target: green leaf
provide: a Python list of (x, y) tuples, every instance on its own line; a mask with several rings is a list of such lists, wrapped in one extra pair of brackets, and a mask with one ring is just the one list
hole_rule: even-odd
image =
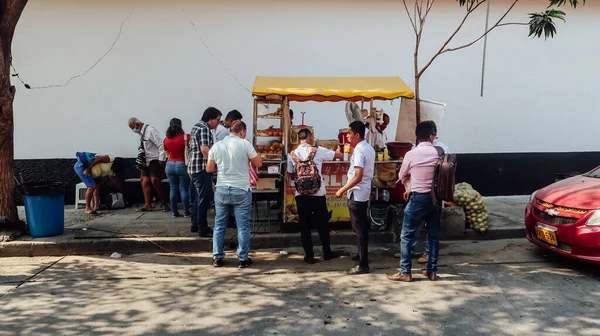
[(553, 38), (557, 31), (554, 19), (558, 19), (563, 21), (567, 21), (565, 19), (566, 13), (558, 10), (551, 9), (541, 13), (530, 13), (529, 15), (530, 19), (529, 24), (529, 36), (539, 38), (544, 35), (544, 39)]
[(580, 4), (585, 5), (586, 1), (587, 0), (549, 0), (549, 4), (548, 8), (555, 6), (559, 7), (567, 4), (571, 5), (574, 9), (575, 8)]

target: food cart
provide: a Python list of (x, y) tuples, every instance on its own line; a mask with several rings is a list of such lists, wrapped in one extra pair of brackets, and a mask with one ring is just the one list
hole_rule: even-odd
[[(281, 181), (278, 186), (283, 208), (283, 223), (293, 223), (298, 221), (293, 182), (286, 172), (286, 154), (293, 148), (290, 142), (291, 136), (290, 102), (339, 102), (344, 101), (359, 102), (363, 111), (365, 105), (369, 104), (368, 115), (371, 121), (376, 121), (376, 111), (372, 103), (376, 100), (392, 100), (400, 98), (414, 98), (414, 91), (399, 77), (256, 77), (252, 93), (254, 97), (254, 114), (253, 141), (256, 148), (263, 158), (266, 168), (259, 172), (260, 179), (277, 179), (278, 174)], [(350, 222), (346, 198), (337, 198), (334, 193), (347, 182), (348, 161), (325, 161), (321, 173), (326, 185), (328, 207), (332, 214), (331, 222)], [(374, 189), (395, 187), (399, 167), (401, 163), (401, 157), (394, 160), (388, 159), (376, 161), (374, 181)], [(258, 124), (260, 119), (275, 119), (277, 125), (272, 125), (267, 128)], [(370, 122), (370, 136), (366, 140), (372, 144), (375, 127), (375, 122)], [(347, 120), (340, 118), (338, 128), (348, 128)], [(266, 113), (264, 106), (276, 106), (276, 112)], [(264, 191), (275, 187), (276, 183), (267, 182)], [(319, 132), (315, 129), (317, 137)]]

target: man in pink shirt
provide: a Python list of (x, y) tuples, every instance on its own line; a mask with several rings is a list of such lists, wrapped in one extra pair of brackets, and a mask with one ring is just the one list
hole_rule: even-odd
[(438, 152), (433, 145), (436, 135), (431, 123), (423, 122), (416, 126), (416, 135), (419, 145), (405, 155), (399, 174), (399, 178), (406, 187), (405, 198), (408, 202), (404, 212), (403, 226), (401, 236), (401, 252), (400, 271), (387, 276), (389, 280), (408, 282), (412, 281), (411, 258), (416, 233), (422, 220), (426, 220), (427, 228), (429, 253), (427, 267), (423, 274), (433, 281), (437, 280), (437, 262), (439, 250), (440, 204), (434, 204), (431, 196), (431, 192), (436, 164), (439, 158)]

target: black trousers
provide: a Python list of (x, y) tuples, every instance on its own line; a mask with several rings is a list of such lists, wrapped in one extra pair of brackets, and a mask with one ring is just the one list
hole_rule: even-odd
[(359, 261), (358, 265), (361, 267), (369, 267), (368, 256), (369, 229), (370, 225), (367, 212), (368, 210), (368, 202), (360, 202), (350, 199), (348, 202), (350, 217), (353, 231), (357, 237), (357, 242)]
[(312, 257), (314, 256), (311, 232), (312, 228), (317, 228), (323, 248), (323, 253), (327, 254), (331, 252), (330, 244), (329, 217), (325, 196), (320, 196), (300, 195), (295, 197), (298, 211), (300, 225), (302, 244), (305, 252), (305, 256)]

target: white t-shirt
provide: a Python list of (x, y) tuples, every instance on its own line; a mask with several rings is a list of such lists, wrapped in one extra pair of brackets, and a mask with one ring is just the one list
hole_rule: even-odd
[(230, 130), (222, 125), (223, 124), (218, 124), (217, 128), (213, 130), (210, 130), (213, 132), (214, 140), (215, 143), (219, 141), (221, 141), (230, 134)]
[(348, 190), (348, 198), (350, 199), (352, 192), (355, 201), (363, 202), (367, 202), (370, 197), (372, 183), (372, 179), (374, 174), (375, 150), (368, 142), (364, 140), (357, 144), (350, 159), (350, 166), (347, 175), (349, 181), (355, 176), (355, 171), (354, 167), (363, 167), (363, 173), (362, 180), (355, 186)]
[(213, 145), (209, 152), (208, 160), (214, 160), (217, 166), (218, 175), (216, 187), (233, 187), (245, 190), (250, 190), (249, 173), (249, 164), (250, 160), (258, 155), (250, 142), (237, 136), (229, 135), (224, 139)]
[(164, 139), (156, 128), (145, 123), (140, 133), (140, 137), (142, 137), (143, 143), (146, 159), (146, 164), (149, 165), (151, 161), (156, 160), (163, 161), (167, 160), (165, 151), (164, 150)]
[[(314, 157), (313, 161), (318, 170), (322, 180), (320, 190), (316, 193), (309, 196), (326, 196), (326, 188), (322, 173), (322, 167), (323, 161), (329, 161), (333, 160), (335, 156), (335, 152), (330, 150), (323, 147), (318, 147)], [(312, 146), (308, 144), (302, 144), (294, 151), (299, 160), (303, 161), (309, 157)], [(288, 173), (294, 173), (296, 168), (295, 164), (292, 159), (290, 155), (288, 155)], [(300, 195), (296, 191), (296, 196)]]

